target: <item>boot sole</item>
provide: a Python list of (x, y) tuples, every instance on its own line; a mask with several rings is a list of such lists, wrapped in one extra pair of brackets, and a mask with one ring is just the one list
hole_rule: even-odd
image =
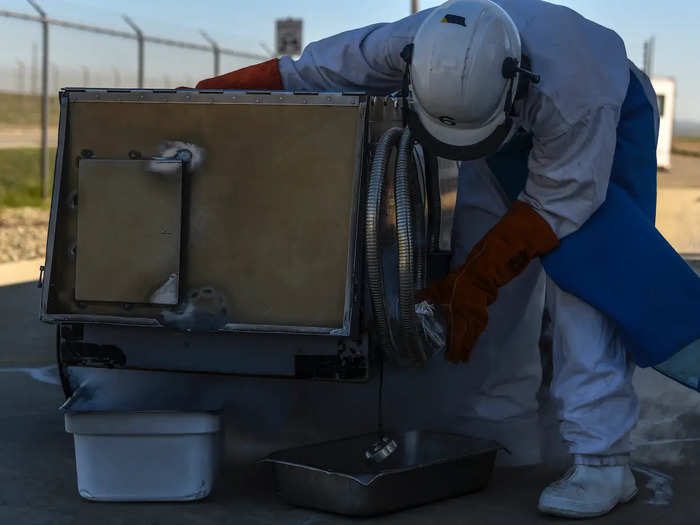
[(609, 513), (619, 504), (625, 504), (630, 502), (635, 498), (638, 493), (638, 489), (636, 486), (634, 490), (630, 495), (624, 496), (616, 503), (606, 510), (595, 512), (578, 511), (573, 509), (565, 509), (541, 505), (538, 505), (538, 509), (543, 513), (559, 517), (576, 518), (590, 518), (599, 517)]

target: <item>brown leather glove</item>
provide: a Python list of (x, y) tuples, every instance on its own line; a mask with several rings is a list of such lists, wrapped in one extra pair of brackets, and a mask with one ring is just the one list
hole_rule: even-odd
[(444, 279), (417, 293), (417, 301), (426, 300), (441, 307), (448, 323), (449, 337), (446, 359), (455, 363), (469, 361), (473, 347), (481, 334), (486, 329), (488, 321), (487, 307), (496, 300), (499, 289), (523, 272), (531, 260), (549, 252), (558, 246), (559, 241), (549, 225), (532, 207), (520, 201), (516, 201), (500, 221), (473, 247), (464, 264), (453, 271)]
[(267, 61), (222, 75), (203, 80), (196, 85), (196, 89), (238, 89), (243, 90), (247, 89), (254, 90), (283, 90), (283, 85), (278, 66), (278, 59), (272, 59)]

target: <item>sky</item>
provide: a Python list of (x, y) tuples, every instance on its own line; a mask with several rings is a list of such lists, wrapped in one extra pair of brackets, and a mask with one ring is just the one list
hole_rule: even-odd
[[(129, 31), (121, 15), (127, 13), (147, 34), (204, 43), (199, 31), (203, 28), (224, 47), (264, 54), (274, 44), (274, 22), (276, 18), (297, 17), (304, 19), (304, 43), (366, 24), (396, 20), (408, 14), (410, 0), (357, 0), (350, 2), (319, 0), (198, 0), (121, 0), (117, 2), (80, 0), (37, 0), (52, 17)], [(629, 57), (641, 66), (644, 41), (653, 35), (656, 39), (654, 74), (675, 77), (677, 82), (676, 119), (700, 121), (700, 70), (696, 53), (700, 50), (700, 33), (697, 22), (700, 18), (700, 2), (688, 0), (556, 0), (587, 17), (618, 32), (624, 39)], [(50, 34), (51, 90), (70, 85), (134, 86), (136, 72), (136, 45), (134, 41), (89, 34), (52, 26)], [(0, 17), (0, 90), (29, 89), (32, 83), (33, 48), (39, 49), (41, 35), (39, 24)], [(204, 52), (178, 50), (156, 45), (146, 45), (146, 84), (151, 87), (190, 85), (201, 79), (212, 75), (212, 57)], [(30, 13), (34, 12), (25, 0), (0, 0), (0, 9)], [(248, 65), (250, 61), (222, 56), (221, 72)], [(421, 9), (437, 5), (439, 1), (422, 0)]]

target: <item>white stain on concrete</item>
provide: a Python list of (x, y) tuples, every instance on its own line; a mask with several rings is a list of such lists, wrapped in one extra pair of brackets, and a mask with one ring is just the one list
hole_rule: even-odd
[(49, 365), (49, 366), (34, 368), (22, 368), (18, 367), (6, 368), (0, 368), (0, 373), (25, 373), (35, 380), (45, 383), (56, 385), (61, 385), (58, 375), (57, 365)]
[(688, 438), (662, 439), (639, 442), (634, 444), (635, 447), (647, 446), (656, 445), (664, 445), (682, 443), (700, 442), (700, 437), (690, 437)]
[(645, 501), (647, 504), (659, 506), (667, 506), (671, 504), (674, 495), (673, 488), (673, 478), (666, 474), (642, 465), (633, 465), (632, 470), (647, 477), (647, 482), (644, 486), (652, 492), (652, 497)]

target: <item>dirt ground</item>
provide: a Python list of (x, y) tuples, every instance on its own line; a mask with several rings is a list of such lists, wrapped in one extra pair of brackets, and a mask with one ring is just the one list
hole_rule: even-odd
[(0, 264), (44, 257), (49, 218), (49, 210), (26, 207), (21, 208), (10, 208), (0, 209)]
[(679, 153), (684, 153), (700, 157), (700, 138), (676, 138), (673, 142), (673, 151)]
[(665, 172), (660, 172), (659, 177), (657, 215), (657, 228), (678, 252), (685, 255), (695, 255), (700, 254), (700, 158), (682, 155), (674, 155), (672, 159), (672, 170)]
[[(41, 139), (41, 130), (35, 126), (28, 126), (14, 125), (12, 126), (4, 126), (0, 127), (0, 148), (39, 147)], [(55, 126), (50, 128), (47, 138), (49, 147), (56, 147), (57, 141), (57, 130)]]

